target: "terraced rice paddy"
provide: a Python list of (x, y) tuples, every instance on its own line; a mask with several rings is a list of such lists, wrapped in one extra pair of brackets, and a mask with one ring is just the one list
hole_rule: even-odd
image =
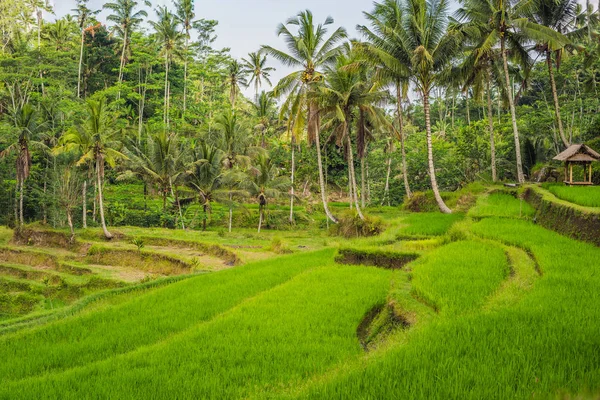
[[(4, 253), (17, 264), (2, 262), (0, 288), (13, 294), (26, 282), (35, 293), (50, 275), (83, 286), (94, 277), (123, 286), (84, 293), (79, 301), (98, 296), (85, 306), (49, 319), (33, 318), (27, 323), (14, 324), (7, 320), (0, 328), (0, 398), (216, 398), (311, 398), (320, 399), (377, 398), (447, 399), (452, 398), (596, 398), (600, 393), (600, 270), (600, 248), (561, 236), (529, 221), (534, 211), (508, 193), (485, 193), (466, 215), (398, 214), (379, 238), (346, 240), (307, 233), (269, 233), (264, 237), (227, 237), (178, 232), (165, 239), (160, 230), (144, 232), (138, 228), (123, 228), (124, 236), (146, 237), (146, 247), (139, 251), (125, 239), (109, 244), (91, 241), (79, 253), (62, 249), (36, 249), (4, 242)], [(235, 264), (204, 268), (191, 262), (193, 252), (208, 249), (212, 245), (211, 256)], [(129, 268), (128, 264), (148, 278), (148, 283), (124, 282), (115, 271), (103, 271), (104, 267)], [(395, 269), (376, 268), (383, 265), (347, 265), (359, 255), (398, 263)], [(155, 267), (166, 260), (181, 267), (181, 271)], [(260, 254), (255, 262), (238, 250)], [(281, 256), (273, 249), (283, 247), (292, 253)], [(92, 271), (79, 276), (72, 273), (76, 268)], [(51, 264), (47, 270), (35, 267), (42, 264)], [(339, 257), (347, 252), (354, 258)]]
[(546, 186), (546, 188), (557, 197), (563, 200), (583, 206), (592, 207), (600, 207), (600, 187), (596, 186), (591, 187), (571, 186), (567, 186), (560, 184), (550, 185)]

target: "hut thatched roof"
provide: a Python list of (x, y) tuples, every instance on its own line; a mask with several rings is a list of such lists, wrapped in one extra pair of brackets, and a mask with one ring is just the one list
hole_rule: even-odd
[(564, 151), (557, 155), (553, 160), (562, 161), (585, 161), (583, 162), (592, 161), (596, 161), (600, 160), (600, 154), (595, 151), (588, 146), (584, 144), (575, 144), (570, 146)]

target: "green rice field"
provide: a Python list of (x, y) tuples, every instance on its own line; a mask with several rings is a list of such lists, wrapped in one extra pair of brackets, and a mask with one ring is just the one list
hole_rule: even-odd
[[(0, 228), (0, 369), (0, 399), (174, 398), (187, 399), (368, 399), (599, 398), (600, 389), (600, 248), (568, 238), (533, 223), (534, 208), (510, 193), (490, 190), (480, 194), (468, 213), (410, 213), (388, 207), (371, 211), (386, 217), (385, 231), (378, 236), (348, 240), (314, 228), (305, 231), (220, 233), (122, 227), (112, 242), (101, 242), (97, 228), (79, 232), (77, 246), (62, 246), (60, 232), (32, 225), (33, 239), (26, 243), (13, 240), (11, 230)], [(341, 253), (363, 257), (364, 265), (346, 264)]]
[(554, 185), (549, 185), (545, 187), (553, 194), (560, 199), (576, 204), (589, 207), (600, 207), (600, 187), (596, 186), (567, 186), (559, 184)]

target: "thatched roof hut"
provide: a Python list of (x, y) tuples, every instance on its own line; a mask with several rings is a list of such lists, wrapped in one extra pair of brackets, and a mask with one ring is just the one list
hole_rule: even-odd
[[(600, 154), (584, 144), (574, 144), (556, 156), (554, 160), (565, 162), (565, 184), (572, 185), (592, 185), (592, 163), (595, 162), (600, 161)], [(580, 182), (573, 182), (573, 165), (581, 165), (584, 170), (584, 181)]]

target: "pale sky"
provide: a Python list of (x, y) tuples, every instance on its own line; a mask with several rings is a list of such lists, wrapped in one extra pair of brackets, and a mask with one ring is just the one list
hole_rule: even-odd
[[(362, 12), (372, 10), (373, 2), (369, 0), (254, 0), (196, 0), (195, 5), (196, 18), (213, 19), (219, 21), (216, 31), (218, 38), (214, 45), (218, 49), (226, 47), (230, 48), (232, 56), (239, 59), (246, 56), (250, 52), (257, 51), (261, 45), (266, 44), (285, 50), (285, 44), (282, 39), (276, 36), (276, 29), (279, 23), (284, 22), (290, 17), (305, 9), (310, 9), (315, 17), (315, 22), (322, 22), (328, 16), (334, 17), (335, 23), (330, 26), (330, 33), (339, 26), (343, 26), (348, 30), (349, 36), (353, 38), (357, 36), (355, 28), (357, 24), (365, 23)], [(75, 8), (75, 0), (51, 0), (54, 6), (56, 16), (60, 18)], [(274, 84), (289, 71), (271, 59), (271, 66), (277, 67), (277, 71), (272, 73), (271, 80)], [(159, 5), (166, 5), (172, 10), (174, 9), (171, 0), (152, 0), (153, 8)], [(90, 9), (100, 9), (106, 0), (90, 0)], [(97, 17), (101, 22), (105, 22), (106, 12)], [(251, 88), (246, 91), (246, 95), (253, 96), (254, 90)], [(153, 18), (155, 14), (153, 10), (148, 10), (149, 18)], [(262, 88), (268, 90), (267, 86)]]

